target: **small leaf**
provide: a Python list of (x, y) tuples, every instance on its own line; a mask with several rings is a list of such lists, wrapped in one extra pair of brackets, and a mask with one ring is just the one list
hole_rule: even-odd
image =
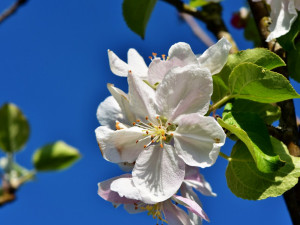
[(269, 136), (268, 131), (262, 120), (258, 115), (251, 113), (237, 113), (232, 112), (228, 113), (224, 113), (223, 120), (219, 118), (218, 121), (221, 126), (237, 136), (240, 140), (244, 142), (249, 150), (259, 170), (264, 173), (270, 173), (276, 171), (285, 164), (273, 151)]
[(223, 98), (229, 93), (228, 82), (229, 77), (235, 67), (243, 63), (247, 62), (252, 63), (256, 65), (264, 67), (264, 69), (269, 70), (282, 66), (286, 66), (284, 62), (279, 56), (272, 52), (266, 49), (262, 48), (257, 48), (253, 49), (250, 49), (233, 54), (229, 55), (227, 62), (221, 71), (221, 72), (213, 76), (214, 82), (214, 92), (212, 98), (212, 102), (216, 102)]
[(197, 8), (197, 7), (201, 7), (210, 3), (206, 0), (190, 0), (190, 6)]
[(298, 15), (296, 19), (293, 23), (289, 32), (286, 34), (278, 38), (277, 39), (277, 40), (282, 47), (287, 51), (291, 51), (296, 48), (294, 43), (295, 39), (298, 35), (300, 31), (300, 14), (298, 11)]
[(236, 99), (233, 103), (229, 103), (225, 106), (223, 114), (224, 115), (227, 113), (232, 112), (236, 113), (243, 112), (254, 113), (258, 115), (261, 119), (263, 119), (266, 124), (271, 124), (275, 121), (279, 119), (281, 115), (281, 110), (278, 106), (266, 103), (260, 103), (244, 99)]
[(300, 82), (300, 63), (299, 65), (300, 59), (300, 42), (299, 42), (295, 45), (295, 49), (288, 52), (287, 55), (288, 60), (287, 61), (289, 74), (295, 81)]
[(282, 75), (265, 69), (252, 63), (242, 63), (234, 68), (229, 78), (229, 89), (232, 95), (233, 95), (237, 98), (242, 98), (264, 103), (272, 103), (300, 97), (300, 96), (294, 89), (288, 80)]
[(27, 141), (29, 136), (30, 130), (28, 122), (26, 118), (21, 111), (16, 105), (9, 103), (3, 105), (0, 109), (0, 148), (6, 152), (10, 153), (19, 151), (23, 148)]
[(286, 161), (286, 164), (277, 171), (273, 173), (264, 174), (257, 169), (254, 161), (245, 144), (240, 141), (235, 144), (231, 153), (231, 159), (227, 167), (226, 174), (227, 183), (229, 188), (236, 196), (244, 199), (255, 200), (265, 199), (266, 198), (279, 196), (297, 184), (300, 173), (300, 158), (294, 157), (289, 155), (287, 148), (283, 143), (272, 137), (271, 138), (271, 142), (275, 153), (279, 155), (282, 159)]
[(123, 8), (123, 15), (126, 22), (128, 26), (131, 30), (139, 35), (143, 39), (144, 39), (146, 27), (157, 0), (124, 0), (123, 3), (122, 10)]
[(72, 147), (61, 141), (54, 142), (56, 143), (46, 145), (36, 151), (33, 156), (33, 161), (35, 168), (39, 171), (49, 171), (65, 169), (69, 167), (74, 163), (81, 157), (79, 151), (76, 149)]

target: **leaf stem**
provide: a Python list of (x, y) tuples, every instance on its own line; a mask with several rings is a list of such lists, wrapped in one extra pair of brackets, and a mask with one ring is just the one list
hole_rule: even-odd
[(225, 159), (229, 161), (233, 160), (232, 159), (232, 158), (221, 152), (219, 152), (219, 156), (220, 156)]
[(207, 116), (212, 112), (219, 108), (232, 98), (234, 98), (234, 96), (232, 95), (228, 95), (230, 96), (226, 96), (224, 97), (220, 100), (211, 106), (205, 116)]

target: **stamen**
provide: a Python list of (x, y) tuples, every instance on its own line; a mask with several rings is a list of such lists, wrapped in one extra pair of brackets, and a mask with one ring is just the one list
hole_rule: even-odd
[(134, 121), (133, 123), (132, 123), (134, 127), (136, 124)]
[(158, 54), (153, 52), (152, 54), (155, 59), (157, 55)]
[(163, 148), (163, 144), (161, 142), (160, 147)]
[(147, 115), (145, 118), (147, 121), (149, 119)]
[(136, 122), (140, 123), (141, 122), (138, 118), (136, 121)]
[(149, 59), (152, 60), (152, 56), (149, 56)]
[(167, 55), (163, 54), (162, 55), (163, 60), (165, 60), (165, 56)]

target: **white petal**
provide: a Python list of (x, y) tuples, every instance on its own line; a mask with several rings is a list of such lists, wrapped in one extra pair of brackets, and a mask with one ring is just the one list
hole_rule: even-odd
[(207, 69), (202, 69), (197, 66), (193, 65), (189, 65), (181, 68), (176, 68), (169, 72), (158, 87), (156, 93), (156, 98), (157, 106), (159, 111), (159, 115), (165, 116), (171, 121), (175, 120), (179, 115), (184, 114), (193, 113), (197, 112), (203, 115), (207, 112), (209, 105), (211, 96), (213, 89), (212, 77), (210, 73)]
[(227, 39), (223, 37), (223, 38), (218, 41), (218, 42), (207, 49), (198, 59), (199, 62), (201, 67), (209, 69), (212, 75), (219, 73), (227, 61), (228, 55), (231, 48), (232, 47), (230, 43)]
[(126, 122), (120, 121), (127, 124), (128, 124), (135, 121), (135, 119), (136, 119), (134, 114), (130, 108), (129, 102), (127, 94), (122, 91), (121, 89), (114, 87), (114, 85), (112, 84), (107, 84), (107, 88), (118, 103), (121, 110), (125, 117), (126, 121)]
[(199, 169), (196, 167), (186, 166), (186, 170), (184, 182), (185, 183), (189, 186), (196, 189), (204, 195), (209, 196), (215, 196), (217, 195), (213, 192), (211, 187), (209, 183), (205, 180), (203, 175), (199, 173)]
[(285, 34), (290, 30), (292, 24), (295, 20), (297, 17), (297, 12), (295, 8), (294, 1), (287, 0), (283, 0), (279, 1), (279, 0), (275, 1), (273, 0), (270, 5), (271, 7), (271, 14), (270, 16), (272, 20), (271, 26), (270, 24), (269, 29), (271, 32), (266, 41), (268, 42)]
[(195, 113), (195, 114), (184, 115), (179, 117), (175, 122), (178, 126), (174, 134), (175, 149), (179, 156), (183, 159), (185, 163), (191, 166), (195, 166), (204, 168), (210, 166), (214, 164), (218, 156), (220, 149), (224, 144), (226, 136), (221, 126), (211, 117), (205, 117)]
[(115, 177), (111, 179), (101, 182), (98, 183), (98, 195), (107, 201), (109, 201), (113, 203), (122, 204), (127, 204), (131, 203), (132, 204), (138, 201), (130, 199), (124, 197), (120, 197), (120, 196), (117, 192), (113, 191), (112, 191), (110, 187), (112, 182), (118, 179), (123, 178), (128, 178), (132, 176), (129, 174), (125, 174), (118, 177)]
[(112, 129), (115, 129), (115, 125), (117, 120), (124, 123), (126, 120), (124, 115), (121, 110), (121, 109), (116, 101), (113, 96), (108, 96), (103, 102), (102, 101), (98, 107), (96, 115), (97, 115), (97, 118), (101, 125), (106, 126), (107, 126)]
[(97, 141), (104, 158), (109, 161), (116, 163), (127, 162), (131, 163), (135, 161), (140, 153), (144, 150), (143, 146), (149, 143), (151, 139), (142, 141), (136, 143), (136, 139), (137, 140), (144, 138), (142, 130), (136, 127), (133, 127), (114, 131), (104, 126), (100, 126), (95, 130)]
[(131, 110), (135, 113), (137, 117), (140, 116), (139, 120), (140, 119), (144, 118), (147, 116), (153, 119), (156, 115), (154, 108), (155, 91), (148, 85), (138, 77), (134, 75), (131, 73), (129, 73), (128, 76), (129, 92), (128, 96), (129, 95)]
[(146, 209), (136, 208), (137, 207), (133, 204), (124, 204), (124, 208), (128, 213), (133, 214), (139, 213), (141, 212), (145, 212), (146, 210)]
[(166, 200), (168, 201), (163, 202), (163, 211), (166, 219), (169, 225), (192, 225), (190, 220), (186, 213), (181, 209), (172, 203), (171, 200)]
[(168, 55), (169, 55), (169, 60), (172, 61), (174, 67), (177, 66), (181, 67), (190, 64), (194, 64), (198, 65), (198, 62), (196, 57), (191, 48), (189, 44), (182, 42), (180, 42), (175, 44), (170, 47)]
[(128, 73), (129, 70), (131, 69), (128, 64), (121, 60), (113, 51), (109, 50), (108, 51), (108, 55), (110, 68), (113, 73), (119, 76), (126, 77), (127, 77)]
[(120, 178), (112, 182), (110, 186), (111, 190), (117, 192), (120, 196), (121, 197), (125, 197), (129, 199), (140, 200), (141, 200), (141, 197), (138, 190), (134, 185), (132, 178)]
[(140, 55), (135, 49), (131, 48), (128, 52), (128, 65), (130, 66), (131, 70), (133, 70), (135, 74), (136, 74), (140, 77), (146, 79), (147, 77), (148, 68), (144, 60)]
[(178, 203), (186, 207), (186, 208), (200, 217), (208, 221), (210, 220), (200, 205), (197, 204), (194, 200), (187, 198), (185, 198), (181, 196), (173, 195), (172, 199)]
[(135, 165), (134, 169), (132, 173), (133, 179), (134, 184), (139, 190), (144, 203), (152, 204), (157, 202), (161, 202), (169, 198), (177, 192), (184, 178), (185, 170), (185, 166), (183, 162), (175, 153), (174, 149), (171, 145), (165, 144), (163, 149), (158, 145), (152, 146), (148, 149), (142, 152), (138, 158)]
[(118, 163), (119, 167), (125, 172), (131, 172), (132, 171), (134, 167), (134, 163), (122, 162), (123, 163)]
[(160, 58), (156, 58), (154, 59), (153, 59), (149, 66), (148, 77), (149, 82), (152, 84), (154, 84), (158, 82), (161, 82), (165, 75), (174, 67), (177, 67), (173, 65), (173, 61), (169, 60), (161, 60)]

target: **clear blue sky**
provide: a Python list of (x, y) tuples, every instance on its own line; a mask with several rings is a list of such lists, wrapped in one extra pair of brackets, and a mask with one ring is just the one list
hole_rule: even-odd
[[(56, 0), (46, 1), (31, 0), (15, 14), (0, 26), (0, 105), (7, 101), (15, 103), (23, 110), (30, 122), (32, 132), (26, 148), (17, 155), (17, 162), (32, 169), (31, 156), (35, 149), (46, 143), (58, 140), (63, 140), (79, 149), (83, 156), (82, 160), (69, 170), (56, 173), (39, 173), (36, 181), (24, 185), (17, 194), (18, 200), (0, 209), (0, 225), (52, 225), (135, 224), (152, 225), (157, 222), (145, 214), (129, 215), (122, 207), (115, 209), (97, 195), (97, 183), (122, 173), (117, 166), (106, 161), (102, 158), (95, 139), (94, 130), (99, 125), (95, 115), (98, 104), (108, 96), (106, 83), (113, 83), (127, 92), (127, 79), (117, 77), (110, 72), (107, 56), (107, 48), (116, 52), (122, 59), (126, 59), (127, 50), (131, 47), (136, 48), (149, 62), (148, 57), (153, 51), (159, 54), (167, 53), (170, 46), (179, 41), (188, 42), (196, 54), (203, 52), (206, 48), (191, 32), (187, 25), (178, 19), (175, 9), (163, 2), (158, 2), (149, 23), (144, 41), (129, 30), (123, 20), (121, 10), (121, 0), (108, 1), (90, 0), (81, 1), (77, 0), (68, 1)], [(283, 198), (279, 197), (261, 201), (249, 201), (240, 199), (234, 196), (227, 187), (225, 176), (226, 161), (220, 157), (214, 166), (202, 171), (219, 197), (213, 198), (200, 196), (205, 210), (211, 219), (211, 225), (251, 225), (256, 224), (271, 225), (292, 225)], [(227, 25), (232, 12), (237, 10), (245, 1), (223, 0)], [(252, 47), (251, 43), (245, 42), (241, 32), (230, 27), (241, 50)], [(1, 0), (0, 5), (1, 10), (12, 3), (12, 0)], [(222, 150), (228, 153), (232, 144), (228, 142)]]

